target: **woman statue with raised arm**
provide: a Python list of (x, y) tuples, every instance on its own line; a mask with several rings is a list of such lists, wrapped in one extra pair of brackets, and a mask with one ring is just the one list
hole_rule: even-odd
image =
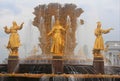
[(101, 52), (99, 51), (104, 50), (104, 41), (102, 35), (102, 34), (106, 34), (110, 32), (110, 30), (114, 29), (112, 28), (111, 28), (104, 30), (101, 28), (101, 22), (97, 22), (97, 28), (95, 29), (95, 33), (94, 33), (96, 37), (96, 39), (94, 45), (94, 51), (96, 51)]
[(7, 47), (9, 50), (10, 48), (10, 55), (16, 55), (17, 57), (18, 53), (18, 49), (20, 45), (19, 33), (18, 35), (17, 31), (22, 29), (24, 23), (22, 23), (19, 27), (15, 21), (13, 21), (13, 26), (11, 26), (8, 30), (8, 28), (6, 25), (4, 28), (5, 33), (10, 34), (9, 41)]

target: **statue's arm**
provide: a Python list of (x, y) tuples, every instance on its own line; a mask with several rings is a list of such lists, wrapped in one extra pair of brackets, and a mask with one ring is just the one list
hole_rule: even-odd
[(20, 30), (24, 27), (23, 26), (24, 22), (17, 28)]
[(8, 27), (6, 25), (4, 28), (5, 33), (9, 34), (10, 33), (10, 29), (6, 28)]
[(102, 28), (102, 33), (106, 34), (110, 32), (110, 31), (114, 29), (112, 28), (111, 28), (104, 30)]
[(46, 35), (50, 36), (52, 34), (55, 29), (54, 26), (51, 31)]
[(53, 33), (51, 31), (47, 34), (49, 36)]
[(64, 31), (68, 30), (66, 29), (61, 26), (61, 29)]

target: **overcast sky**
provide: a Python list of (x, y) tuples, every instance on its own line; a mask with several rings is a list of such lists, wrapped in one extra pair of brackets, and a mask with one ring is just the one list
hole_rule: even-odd
[[(81, 25), (78, 24), (78, 27), (76, 33), (76, 37), (77, 41), (76, 41), (78, 44), (76, 48), (76, 52), (80, 49), (78, 48), (82, 48), (82, 46), (87, 45), (89, 49), (90, 56), (92, 56), (91, 52), (92, 50), (95, 38), (94, 34), (94, 30), (96, 27), (96, 22), (101, 20), (103, 29), (106, 29), (110, 27), (114, 28), (114, 30), (110, 33), (106, 35), (103, 35), (105, 41), (120, 41), (120, 4), (120, 0), (0, 0), (0, 63), (4, 58), (8, 57), (8, 51), (6, 48), (9, 36), (10, 35), (5, 34), (3, 28), (3, 27), (7, 25), (9, 28), (12, 24), (12, 21), (15, 20), (19, 25), (23, 22), (25, 23), (23, 29), (19, 31), (20, 36), (22, 45), (20, 48), (19, 53), (20, 51), (20, 57), (24, 56), (28, 56), (26, 52), (25, 51), (25, 50), (29, 50), (27, 52), (31, 52), (30, 51), (34, 45), (36, 45), (40, 42), (38, 41), (39, 33), (39, 32), (36, 27), (32, 26), (31, 22), (33, 21), (34, 17), (35, 16), (31, 13), (34, 12), (34, 8), (40, 4), (58, 3), (64, 4), (67, 3), (71, 3), (76, 4), (76, 5), (84, 10), (84, 13), (77, 19), (83, 19), (85, 22), (85, 24), (81, 26)], [(31, 42), (32, 41), (31, 45), (27, 43)], [(31, 48), (28, 48), (29, 47)]]

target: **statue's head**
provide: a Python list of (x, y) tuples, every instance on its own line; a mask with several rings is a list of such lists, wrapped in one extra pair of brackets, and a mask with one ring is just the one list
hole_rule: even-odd
[(16, 21), (13, 21), (13, 25), (17, 25)]
[(99, 27), (100, 29), (101, 25), (101, 22), (99, 20), (97, 23), (97, 29)]

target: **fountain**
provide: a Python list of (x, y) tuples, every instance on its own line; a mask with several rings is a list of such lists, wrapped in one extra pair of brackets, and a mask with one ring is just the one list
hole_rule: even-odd
[[(78, 17), (83, 13), (83, 10), (75, 5), (73, 4), (66, 4), (63, 6), (60, 5), (62, 4), (55, 3), (51, 3), (47, 5), (40, 5), (36, 7), (34, 13), (33, 13), (35, 16), (33, 23), (33, 25), (37, 27), (40, 32), (39, 43), (40, 41), (39, 45), (42, 51), (42, 54), (40, 55), (33, 55), (21, 60), (17, 57), (13, 58), (10, 57), (8, 60), (8, 67), (7, 69), (7, 65), (0, 65), (0, 81), (27, 81), (25, 80), (32, 81), (119, 81), (120, 79), (119, 72), (120, 74), (119, 66), (117, 70), (115, 66), (111, 68), (116, 70), (117, 71), (113, 74), (115, 75), (107, 74), (106, 68), (108, 68), (109, 67), (104, 67), (104, 63), (103, 58), (96, 57), (94, 56), (94, 64), (92, 65), (85, 64), (85, 63), (92, 62), (91, 60), (85, 61), (86, 60), (81, 60), (77, 57), (74, 55), (74, 51), (76, 44), (76, 40), (75, 35), (77, 24), (76, 22)], [(47, 35), (54, 30), (56, 32), (54, 29), (55, 28), (54, 26), (59, 19), (59, 25), (56, 26), (60, 26), (59, 34), (62, 34), (58, 36), (60, 36), (62, 35), (64, 42), (62, 41), (64, 44), (62, 48), (60, 49), (58, 48), (57, 50), (62, 50), (57, 52), (51, 49), (53, 45), (53, 35), (50, 37)], [(96, 53), (100, 53), (95, 50), (94, 49), (94, 54)], [(4, 74), (3, 71), (3, 67), (5, 70)], [(60, 30), (66, 30), (64, 31), (66, 32), (62, 31)]]

